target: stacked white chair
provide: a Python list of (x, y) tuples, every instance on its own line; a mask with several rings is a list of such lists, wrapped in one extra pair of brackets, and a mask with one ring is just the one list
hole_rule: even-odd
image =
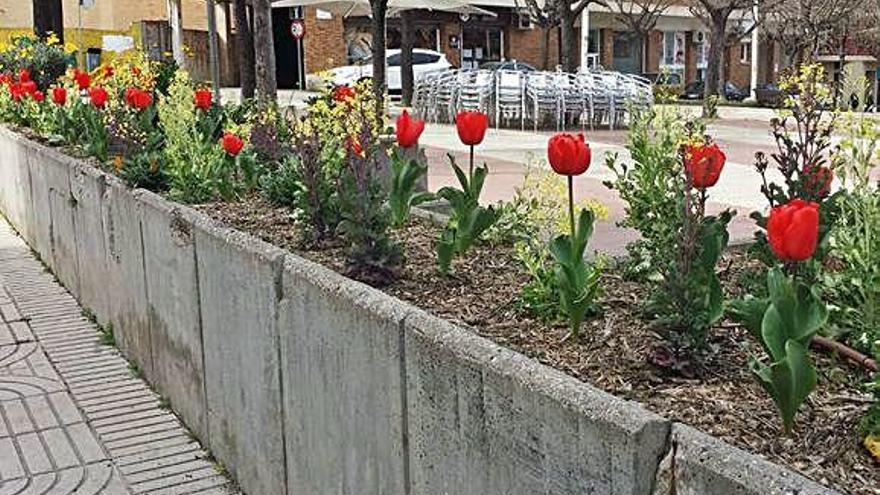
[(463, 110), (477, 110), (491, 115), (497, 127), (519, 123), (520, 128), (524, 130), (526, 121), (531, 121), (535, 131), (544, 126), (560, 130), (575, 126), (606, 126), (613, 129), (625, 123), (630, 110), (641, 110), (653, 104), (652, 84), (646, 79), (636, 76), (601, 70), (574, 74), (563, 72), (499, 70), (495, 71), (468, 69), (433, 74), (419, 81), (414, 90), (414, 110), (429, 121), (441, 123), (453, 123), (456, 113)]
[(496, 127), (500, 127), (502, 120), (509, 121), (513, 119), (519, 119), (521, 131), (525, 128), (526, 111), (525, 84), (526, 77), (524, 72), (511, 70), (499, 70), (495, 75), (495, 90), (494, 94), (495, 112), (495, 121)]

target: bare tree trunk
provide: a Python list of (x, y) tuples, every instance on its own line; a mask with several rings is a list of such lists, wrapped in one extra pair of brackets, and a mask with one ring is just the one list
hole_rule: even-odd
[(413, 19), (410, 11), (405, 10), (400, 13), (401, 39), (401, 67), (402, 105), (409, 107), (412, 103), (414, 81), (413, 64)]
[(710, 47), (708, 55), (705, 82), (703, 104), (703, 113), (704, 117), (709, 117), (710, 105), (710, 98), (718, 94), (721, 68), (720, 66), (722, 59), (725, 42), (726, 16), (723, 18), (712, 15), (712, 29), (710, 35)]
[(257, 98), (263, 102), (274, 101), (277, 97), (277, 83), (271, 5), (270, 0), (253, 0), (255, 60), (255, 85)]
[(234, 0), (234, 13), (237, 32), (236, 41), (236, 46), (241, 89), (241, 94), (242, 100), (246, 98), (253, 98), (255, 90), (255, 80), (254, 39), (247, 13), (247, 7), (246, 0)]
[(563, 71), (572, 72), (576, 71), (576, 63), (574, 55), (575, 40), (574, 31), (575, 15), (571, 10), (568, 2), (560, 2), (561, 7), (559, 12), (560, 22), (559, 26), (560, 30), (560, 64)]
[(63, 9), (62, 0), (33, 0), (33, 27), (35, 35), (39, 38), (45, 40), (50, 32), (55, 34), (63, 44), (64, 40)]
[(371, 0), (372, 21), (371, 19), (372, 33), (373, 81), (373, 89), (376, 100), (377, 114), (377, 118), (381, 118), (383, 113), (386, 82), (386, 24), (387, 0)]

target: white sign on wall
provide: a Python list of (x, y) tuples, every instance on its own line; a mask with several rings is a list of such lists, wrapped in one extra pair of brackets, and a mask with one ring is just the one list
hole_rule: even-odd
[(118, 52), (122, 52), (135, 48), (134, 40), (131, 36), (117, 35), (104, 35), (102, 38), (102, 51)]

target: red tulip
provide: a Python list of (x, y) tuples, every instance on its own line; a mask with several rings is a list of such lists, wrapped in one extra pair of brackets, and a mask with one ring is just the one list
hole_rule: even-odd
[(834, 176), (833, 171), (829, 168), (824, 166), (814, 167), (809, 166), (804, 168), (803, 179), (803, 189), (810, 197), (817, 198), (825, 198), (830, 192), (831, 186)]
[(112, 66), (108, 65), (107, 65), (103, 67), (104, 76), (108, 78), (113, 77), (114, 73), (114, 70)]
[(560, 133), (551, 137), (548, 143), (548, 158), (552, 168), (555, 172), (561, 175), (574, 176), (583, 174), (589, 168), (591, 161), (591, 151), (589, 146), (585, 141), (583, 134), (576, 135), (565, 133)]
[(25, 93), (22, 87), (21, 83), (14, 82), (9, 85), (9, 90), (11, 97), (14, 101), (20, 101)]
[(713, 144), (697, 146), (692, 145), (686, 146), (684, 163), (686, 172), (695, 188), (702, 189), (714, 186), (717, 183), (726, 161), (726, 155), (714, 142)]
[(333, 94), (333, 99), (338, 102), (349, 102), (356, 98), (357, 94), (355, 89), (349, 86), (339, 86), (334, 89)]
[(356, 139), (352, 137), (348, 137), (345, 141), (345, 146), (352, 154), (363, 157), (365, 156), (365, 153), (363, 147), (360, 142)]
[(241, 138), (230, 132), (225, 132), (220, 141), (221, 145), (225, 152), (232, 156), (236, 156), (240, 153), (244, 146), (244, 142)]
[(80, 90), (85, 90), (89, 88), (91, 83), (91, 79), (89, 74), (78, 69), (74, 69), (73, 78), (77, 85)]
[(775, 207), (771, 210), (767, 226), (768, 237), (770, 245), (774, 253), (781, 261), (803, 261), (812, 257), (816, 249), (818, 239), (819, 221), (819, 207), (817, 203), (805, 201), (801, 199), (794, 199), (787, 204)]
[(52, 90), (52, 94), (53, 102), (58, 105), (65, 105), (67, 98), (67, 90), (63, 87), (54, 87)]
[(19, 82), (23, 83), (31, 81), (31, 75), (30, 70), (25, 68), (20, 70), (18, 78), (19, 78)]
[(425, 127), (425, 121), (420, 119), (413, 119), (405, 109), (398, 118), (396, 122), (396, 134), (398, 145), (403, 148), (408, 148), (417, 145), (419, 138)]
[(23, 93), (31, 94), (35, 93), (38, 89), (36, 82), (29, 80), (20, 82)]
[(125, 100), (128, 105), (139, 110), (142, 110), (148, 107), (152, 104), (152, 95), (147, 91), (136, 88), (128, 88), (125, 92)]
[(137, 77), (139, 77), (140, 76), (142, 72), (140, 68), (136, 66), (131, 66), (130, 70), (131, 74)]
[(109, 96), (107, 91), (102, 87), (97, 87), (91, 88), (88, 92), (91, 104), (97, 108), (104, 108), (107, 102)]
[(195, 106), (200, 109), (205, 110), (209, 110), (213, 103), (213, 94), (211, 90), (205, 89), (197, 89), (194, 93)]
[(37, 102), (43, 102), (45, 99), (45, 95), (42, 91), (36, 90), (38, 91), (34, 91), (31, 95), (33, 99)]
[(489, 118), (487, 114), (477, 111), (463, 111), (458, 113), (455, 120), (458, 134), (460, 139), (465, 145), (474, 146), (480, 144), (483, 140), (489, 124)]

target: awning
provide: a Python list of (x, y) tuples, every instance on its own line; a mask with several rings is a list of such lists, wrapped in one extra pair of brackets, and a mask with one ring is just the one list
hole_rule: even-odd
[[(405, 10), (422, 10), (452, 12), (462, 14), (496, 16), (495, 13), (478, 7), (462, 0), (388, 0), (388, 15), (393, 15)], [(366, 16), (371, 15), (370, 0), (278, 0), (272, 2), (273, 7), (314, 7), (344, 16)]]

